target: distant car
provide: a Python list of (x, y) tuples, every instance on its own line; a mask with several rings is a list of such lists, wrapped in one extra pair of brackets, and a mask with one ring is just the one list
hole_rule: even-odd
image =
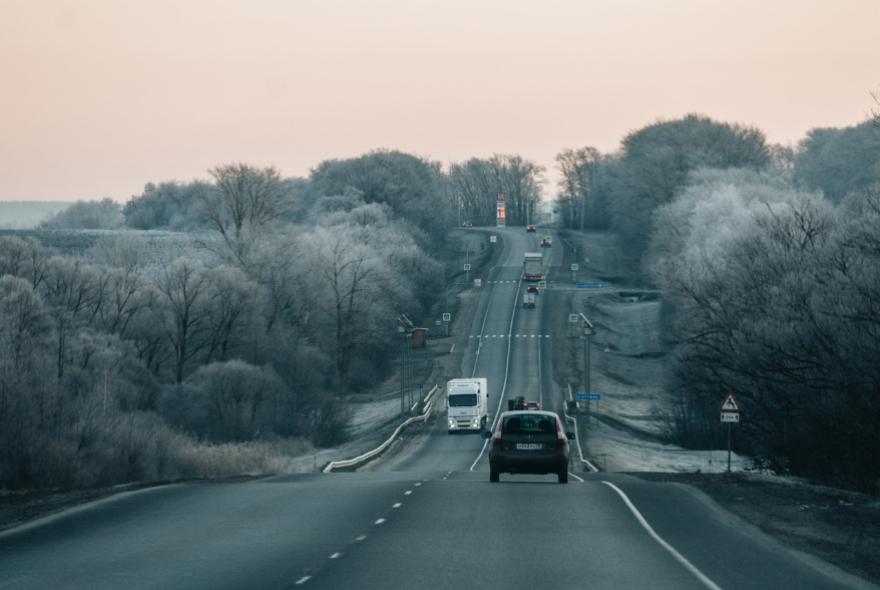
[(540, 246), (543, 247), (552, 247), (552, 239), (549, 235), (540, 241)]
[(524, 403), (524, 410), (541, 410), (541, 406), (540, 402), (533, 400), (529, 400)]
[(536, 227), (533, 225), (529, 225), (526, 227), (526, 231), (532, 233), (536, 232)]
[(537, 285), (531, 284), (526, 287), (526, 292), (529, 293), (533, 293), (537, 294), (539, 293), (539, 289)]
[(465, 220), (462, 224), (462, 226), (466, 228), (470, 228), (474, 226), (473, 225), (472, 222), (466, 221)]
[(524, 409), (525, 402), (525, 398), (523, 396), (519, 396), (513, 399), (509, 399), (507, 403), (509, 411), (522, 410)]
[(522, 474), (545, 474), (556, 473), (559, 483), (567, 483), (570, 448), (570, 440), (574, 438), (573, 433), (566, 432), (558, 415), (552, 412), (542, 411), (515, 411), (502, 413), (493, 432), (484, 432), (483, 437), (491, 440), (489, 452), (490, 482), (499, 482), (501, 473)]

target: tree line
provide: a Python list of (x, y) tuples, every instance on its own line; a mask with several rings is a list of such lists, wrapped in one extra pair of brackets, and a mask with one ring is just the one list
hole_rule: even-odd
[[(83, 253), (56, 251), (33, 238), (0, 236), (0, 487), (96, 485), (191, 474), (195, 443), (208, 453), (212, 445), (304, 438), (321, 447), (344, 440), (347, 421), (343, 395), (375, 386), (392, 373), (397, 352), (396, 319), (401, 312), (420, 323), (428, 322), (445, 286), (442, 253), (448, 229), (457, 223), (455, 188), (439, 164), (404, 153), (381, 151), (350, 159), (323, 162), (305, 179), (283, 178), (276, 169), (234, 164), (213, 167), (208, 180), (151, 184), (122, 207), (109, 200), (76, 204), (47, 221), (43, 228), (156, 229), (186, 231), (190, 242), (166, 242), (141, 232), (111, 231)], [(494, 205), (494, 192), (484, 199)]]
[(844, 129), (814, 129), (793, 149), (769, 145), (761, 131), (690, 115), (680, 120), (657, 123), (627, 135), (619, 153), (604, 155), (591, 148), (563, 151), (557, 159), (564, 178), (560, 199), (562, 219), (568, 227), (610, 230), (641, 260), (646, 274), (668, 294), (667, 332), (674, 350), (672, 389), (679, 400), (669, 420), (673, 439), (690, 447), (716, 448), (723, 442), (718, 413), (720, 399), (733, 392), (745, 410), (737, 429), (737, 448), (757, 458), (760, 464), (827, 482), (876, 491), (880, 470), (871, 450), (880, 445), (880, 225), (880, 121), (874, 119)]

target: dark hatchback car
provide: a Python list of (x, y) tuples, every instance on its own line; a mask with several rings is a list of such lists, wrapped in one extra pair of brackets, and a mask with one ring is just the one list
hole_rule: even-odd
[(498, 482), (501, 473), (524, 474), (557, 474), (559, 483), (567, 483), (570, 447), (569, 441), (574, 435), (565, 431), (558, 415), (548, 411), (507, 411), (500, 416), (494, 432), (484, 432), (484, 438), (492, 438), (489, 452), (490, 482)]

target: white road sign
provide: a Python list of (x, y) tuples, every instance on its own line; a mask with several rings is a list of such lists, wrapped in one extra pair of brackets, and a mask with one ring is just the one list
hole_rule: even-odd
[(739, 412), (740, 408), (732, 394), (728, 394), (728, 395), (722, 403), (721, 406), (721, 412)]
[(740, 420), (740, 416), (739, 412), (724, 411), (720, 413), (721, 423), (738, 423)]
[(490, 243), (496, 243), (497, 241), (497, 236), (495, 235), (491, 235), (490, 238)]

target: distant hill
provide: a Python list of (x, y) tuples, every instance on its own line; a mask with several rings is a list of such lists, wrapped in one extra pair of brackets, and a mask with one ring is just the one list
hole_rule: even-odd
[(73, 202), (47, 201), (0, 201), (0, 229), (31, 229), (48, 216), (68, 207)]

